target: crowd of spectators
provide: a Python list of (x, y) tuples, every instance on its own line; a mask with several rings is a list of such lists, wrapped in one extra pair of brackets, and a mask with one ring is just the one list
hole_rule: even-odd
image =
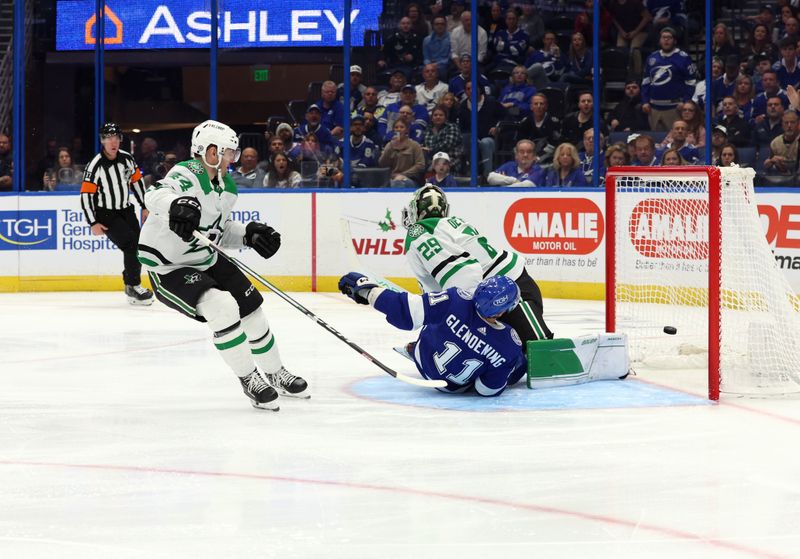
[[(711, 46), (690, 51), (705, 34), (695, 18), (689, 17), (683, 0), (599, 0), (601, 48), (616, 69), (622, 67), (626, 78), (609, 85), (601, 73), (601, 100), (593, 99), (592, 14), (596, 1), (586, 0), (567, 19), (543, 0), (481, 2), (477, 17), (465, 8), (464, 0), (435, 0), (405, 4), (404, 14), (383, 31), (380, 52), (366, 72), (359, 63), (349, 67), (350, 100), (344, 100), (344, 84), (324, 80), (299, 114), (290, 110), (285, 122), (269, 124), (264, 141), (248, 144), (231, 175), (240, 187), (342, 186), (345, 141), (349, 142), (353, 186), (418, 186), (427, 181), (469, 185), (471, 147), (476, 147), (479, 184), (530, 186), (601, 186), (607, 165), (692, 165), (705, 163), (705, 112), (712, 112), (711, 164), (753, 166), (764, 178), (793, 180), (798, 171), (798, 121), (800, 72), (798, 11), (786, 0), (762, 6), (757, 15), (714, 25)], [(44, 189), (57, 189), (79, 179), (81, 167), (72, 150), (52, 142), (38, 172)], [(144, 175), (153, 181), (184, 154), (160, 151), (153, 138), (143, 138), (135, 154)], [(11, 171), (3, 150), (9, 141), (0, 134), (0, 190)], [(477, 56), (477, 107), (472, 106), (472, 55)], [(599, 136), (600, 176), (594, 177), (594, 134)], [(713, 55), (712, 75), (703, 80), (701, 59)], [(477, 52), (472, 53), (472, 17), (478, 20)], [(599, 131), (594, 128), (594, 108), (599, 101), (601, 112)], [(349, 118), (350, 138), (344, 138), (344, 119)], [(476, 118), (477, 136), (472, 135), (472, 118)]]

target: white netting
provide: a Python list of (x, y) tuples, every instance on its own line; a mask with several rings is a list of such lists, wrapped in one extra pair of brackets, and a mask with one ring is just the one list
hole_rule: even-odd
[[(708, 366), (709, 230), (709, 178), (687, 168), (686, 175), (665, 168), (663, 174), (633, 174), (616, 176), (615, 208), (616, 329), (629, 335), (632, 359), (651, 366), (696, 368)], [(722, 391), (743, 394), (776, 394), (800, 392), (800, 304), (775, 260), (759, 220), (752, 183), (754, 173), (751, 169), (721, 168), (722, 209), (721, 258), (722, 284), (720, 288), (721, 313), (720, 374)], [(662, 331), (665, 326), (677, 327), (677, 334), (671, 337)]]

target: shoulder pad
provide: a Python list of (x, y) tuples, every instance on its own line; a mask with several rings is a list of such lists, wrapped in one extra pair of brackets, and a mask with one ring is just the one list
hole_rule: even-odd
[(472, 300), (473, 298), (473, 293), (460, 288), (457, 288), (457, 292), (461, 298), (462, 298), (466, 300)]

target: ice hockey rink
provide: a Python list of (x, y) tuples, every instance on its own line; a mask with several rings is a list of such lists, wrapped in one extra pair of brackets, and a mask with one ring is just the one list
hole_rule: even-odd
[[(283, 399), (279, 413), (254, 410), (212, 346), (207, 328), (161, 306), (129, 308), (121, 293), (0, 294), (0, 321), (3, 325), (0, 408), (0, 558), (355, 557), (388, 559), (405, 557), (668, 558), (800, 558), (800, 399), (723, 398), (719, 405), (706, 401), (703, 375), (676, 371), (644, 372), (629, 380), (538, 391), (519, 385), (495, 399), (445, 395), (395, 381), (275, 295), (267, 295), (265, 309), (288, 369), (307, 378), (314, 392), (311, 401)], [(332, 293), (297, 293), (296, 299), (391, 367), (413, 375), (412, 365), (390, 349), (413, 338), (387, 325), (380, 314)], [(601, 302), (546, 300), (546, 317), (556, 334), (577, 335), (602, 330)]]

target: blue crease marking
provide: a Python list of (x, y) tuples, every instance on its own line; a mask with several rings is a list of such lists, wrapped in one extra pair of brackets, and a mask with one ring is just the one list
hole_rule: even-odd
[(400, 405), (472, 412), (551, 410), (630, 408), (699, 405), (711, 405), (710, 401), (704, 398), (631, 379), (622, 381), (601, 381), (572, 386), (534, 390), (528, 390), (523, 381), (510, 388), (497, 398), (486, 398), (473, 394), (448, 395), (429, 389), (407, 385), (387, 377), (372, 377), (354, 383), (350, 388), (356, 395), (372, 400)]

